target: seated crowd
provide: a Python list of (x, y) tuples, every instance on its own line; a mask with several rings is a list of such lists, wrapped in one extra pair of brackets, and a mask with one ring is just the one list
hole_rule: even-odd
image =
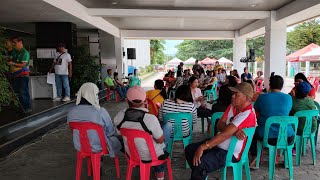
[[(192, 69), (193, 73), (188, 69), (183, 70), (183, 63), (179, 65), (177, 72), (169, 71), (162, 80), (158, 79), (154, 84), (154, 90), (146, 91), (137, 84), (129, 88), (122, 83), (117, 77), (117, 72), (112, 79), (112, 71), (108, 69), (108, 75), (105, 81), (107, 88), (117, 91), (122, 99), (126, 99), (128, 107), (118, 113), (112, 121), (106, 109), (100, 107), (97, 96), (98, 90), (97, 86), (91, 83), (86, 83), (81, 86), (77, 95), (77, 106), (68, 113), (68, 122), (91, 122), (101, 125), (104, 130), (109, 152), (111, 156), (124, 152), (130, 156), (126, 139), (122, 139), (120, 135), (120, 129), (124, 128), (145, 131), (152, 136), (154, 147), (159, 160), (168, 158), (167, 148), (174, 135), (174, 119), (164, 120), (166, 113), (190, 113), (192, 117), (192, 125), (196, 124), (199, 117), (207, 119), (208, 133), (213, 125), (217, 133), (212, 137), (199, 142), (189, 144), (185, 149), (185, 158), (191, 169), (191, 180), (205, 180), (209, 173), (224, 167), (232, 136), (236, 136), (238, 140), (233, 153), (232, 161), (237, 162), (241, 159), (243, 148), (246, 144), (246, 134), (241, 130), (245, 128), (256, 127), (249, 153), (252, 160), (250, 167), (256, 169), (257, 141), (263, 141), (265, 124), (268, 118), (274, 116), (292, 116), (299, 111), (316, 109), (314, 101), (315, 95), (315, 89), (301, 72), (295, 76), (295, 86), (288, 95), (281, 91), (284, 85), (284, 79), (277, 75), (269, 77), (269, 90), (265, 93), (256, 91), (263, 79), (263, 73), (259, 71), (255, 80), (245, 67), (244, 72), (240, 77), (237, 70), (232, 70), (229, 76), (218, 62), (211, 71), (209, 68), (206, 72), (197, 62)], [(135, 141), (141, 161), (150, 161), (151, 157), (145, 140)], [(305, 119), (300, 122), (297, 130), (290, 126), (287, 131), (288, 143), (293, 143), (295, 130), (299, 136), (303, 131)], [(279, 131), (279, 126), (272, 125), (268, 137), (269, 144), (276, 145)], [(203, 93), (207, 90), (211, 90), (215, 83), (219, 86), (215, 90), (219, 98), (207, 102)], [(93, 132), (89, 132), (90, 143), (95, 153), (101, 150), (97, 135)], [(182, 137), (190, 136), (190, 128), (188, 119), (182, 119)], [(154, 166), (155, 176), (158, 180), (164, 179), (164, 165)], [(211, 124), (211, 115), (216, 112), (223, 112), (222, 116), (215, 124)], [(79, 134), (74, 131), (73, 138), (75, 149), (80, 151)], [(317, 120), (313, 118), (312, 125), (312, 132), (316, 131)], [(151, 108), (146, 102), (153, 103), (157, 109)], [(175, 93), (170, 99), (170, 90)]]

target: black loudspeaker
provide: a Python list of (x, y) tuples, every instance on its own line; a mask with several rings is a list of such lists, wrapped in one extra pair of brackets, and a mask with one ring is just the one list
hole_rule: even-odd
[(255, 50), (254, 49), (250, 49), (249, 52), (250, 56), (249, 54), (249, 60), (250, 58), (251, 62), (255, 62)]
[(127, 48), (127, 59), (136, 59), (136, 49), (134, 48)]

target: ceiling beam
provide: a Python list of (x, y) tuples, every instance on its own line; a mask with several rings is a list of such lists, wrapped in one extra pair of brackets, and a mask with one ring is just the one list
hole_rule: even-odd
[(74, 0), (42, 0), (45, 2), (76, 17), (83, 21), (84, 21), (114, 36), (119, 37), (120, 37), (120, 30), (115, 26), (110, 23), (104, 19), (100, 17), (96, 17), (90, 16), (87, 12), (87, 8), (78, 2)]
[(281, 8), (276, 11), (276, 20), (279, 21), (284, 21), (287, 25), (291, 25), (309, 19), (319, 16), (320, 16), (320, 1), (318, 0), (297, 0)]
[(258, 20), (246, 26), (241, 29), (240, 28), (240, 33), (239, 35), (243, 37), (243, 36), (247, 38), (255, 37), (261, 35), (265, 33), (265, 26), (266, 22), (265, 19), (260, 19), (262, 20)]
[(235, 36), (234, 31), (175, 31), (155, 30), (121, 30), (121, 37), (129, 39), (179, 39), (177, 40), (186, 39), (233, 39)]
[(121, 9), (99, 8), (88, 8), (88, 14), (92, 16), (105, 17), (146, 17), (177, 18), (203, 18), (226, 19), (262, 19), (266, 18), (270, 16), (270, 11), (229, 11), (195, 10), (163, 10), (141, 9)]

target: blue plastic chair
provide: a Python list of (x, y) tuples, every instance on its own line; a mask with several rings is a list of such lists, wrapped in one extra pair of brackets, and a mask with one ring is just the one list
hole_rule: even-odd
[[(289, 173), (290, 179), (293, 179), (293, 168), (292, 153), (292, 149), (294, 146), (298, 124), (298, 118), (294, 116), (274, 116), (269, 118), (268, 118), (265, 125), (263, 142), (259, 141), (258, 142), (257, 147), (258, 151), (257, 152), (256, 165), (257, 169), (259, 166), (261, 156), (262, 148), (265, 147), (269, 148), (269, 180), (273, 180), (274, 174), (275, 164), (277, 149), (283, 150), (285, 154), (285, 168), (289, 167)], [(279, 126), (278, 140), (276, 145), (269, 145), (268, 140), (269, 130), (272, 124), (278, 124)], [(288, 144), (287, 138), (288, 139), (287, 133), (288, 131), (288, 127), (292, 126), (293, 124), (295, 130), (294, 139), (292, 143), (293, 144)]]
[(305, 117), (305, 123), (302, 135), (297, 135), (296, 144), (296, 165), (300, 165), (301, 159), (301, 155), (302, 151), (305, 151), (306, 147), (306, 143), (310, 138), (311, 144), (312, 155), (313, 161), (313, 165), (317, 164), (316, 163), (316, 159), (315, 142), (315, 132), (311, 132), (312, 125), (312, 121), (313, 117), (318, 117), (319, 113), (318, 110), (303, 110), (295, 113), (294, 116), (299, 117), (297, 118), (304, 117)]
[[(192, 114), (190, 113), (166, 113), (164, 116), (164, 121), (165, 123), (169, 121), (167, 120), (174, 120), (174, 126), (173, 124), (174, 130), (174, 135), (172, 139), (168, 144), (167, 152), (168, 151), (170, 155), (170, 157), (172, 157), (172, 153), (173, 145), (174, 141), (183, 141), (184, 148), (191, 143), (192, 143)], [(183, 137), (182, 124), (182, 119), (187, 119), (189, 123), (190, 131), (189, 136), (185, 137)], [(186, 163), (186, 168), (189, 168), (189, 166), (187, 162)]]
[(226, 180), (227, 174), (227, 169), (228, 167), (232, 167), (233, 168), (233, 172), (234, 180), (241, 180), (242, 178), (242, 167), (244, 166), (247, 180), (251, 180), (249, 163), (248, 152), (250, 148), (255, 130), (257, 128), (253, 127), (251, 128), (247, 128), (243, 129), (244, 132), (247, 136), (247, 141), (243, 152), (241, 157), (240, 161), (236, 163), (232, 162), (233, 153), (237, 142), (238, 142), (238, 138), (235, 136), (233, 136), (230, 144), (226, 159), (226, 164), (224, 168), (222, 168), (222, 172), (221, 177), (222, 180)]
[(221, 120), (219, 119), (223, 116), (224, 112), (217, 112), (213, 113), (213, 114), (211, 118), (211, 132), (210, 137), (214, 137), (215, 131), (215, 125), (217, 120)]
[(207, 98), (207, 101), (211, 101), (211, 95), (213, 96), (213, 100), (215, 100), (219, 97), (217, 97), (217, 91), (218, 83), (217, 81), (213, 83), (211, 90), (205, 90), (204, 92), (204, 96), (208, 97)]
[[(317, 145), (318, 130), (319, 129), (320, 121), (320, 116), (319, 117), (318, 115), (317, 122), (317, 129), (315, 133), (315, 145)], [(318, 102), (314, 101), (315, 104), (319, 112), (319, 115), (320, 115), (320, 104)]]

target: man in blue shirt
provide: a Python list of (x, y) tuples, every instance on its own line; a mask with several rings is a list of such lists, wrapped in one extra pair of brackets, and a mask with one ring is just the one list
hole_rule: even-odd
[(241, 82), (246, 82), (247, 80), (251, 80), (252, 79), (252, 75), (248, 72), (248, 68), (246, 66), (244, 69), (244, 72), (241, 76)]
[[(290, 95), (281, 92), (284, 82), (283, 78), (277, 75), (270, 78), (269, 82), (270, 84), (270, 92), (265, 94), (261, 94), (258, 98), (254, 105), (254, 108), (256, 112), (258, 126), (255, 133), (250, 149), (251, 156), (254, 157), (250, 167), (255, 167), (255, 158), (257, 154), (257, 140), (263, 141), (264, 134), (265, 124), (268, 118), (272, 116), (288, 116), (292, 107), (292, 99)], [(276, 144), (277, 142), (279, 126), (275, 124), (270, 127), (268, 138), (269, 137), (268, 144)], [(288, 139), (289, 143), (293, 141), (294, 135), (294, 131), (291, 125), (288, 129)]]

